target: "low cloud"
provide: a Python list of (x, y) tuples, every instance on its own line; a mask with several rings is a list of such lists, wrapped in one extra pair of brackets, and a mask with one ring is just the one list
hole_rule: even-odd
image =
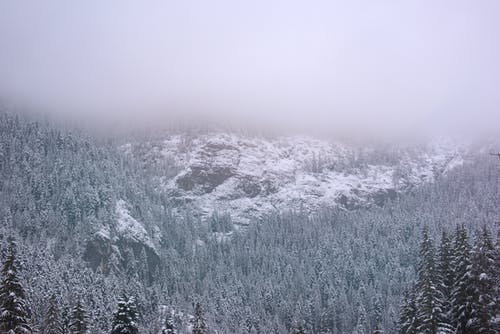
[(179, 118), (204, 118), (244, 124), (251, 123), (316, 131), (392, 133), (461, 131), (493, 133), (500, 129), (500, 81), (498, 32), (500, 28), (500, 4), (496, 1), (354, 1), (350, 3), (330, 1), (263, 1), (243, 2), (226, 0), (169, 2), (159, 1), (88, 1), (77, 3), (50, 0), (42, 2), (5, 1), (0, 4), (0, 96), (6, 101), (34, 109), (55, 111), (73, 115), (166, 122)]

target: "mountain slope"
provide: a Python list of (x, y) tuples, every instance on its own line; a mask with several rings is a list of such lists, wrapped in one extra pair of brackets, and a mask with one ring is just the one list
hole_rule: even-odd
[[(192, 314), (192, 303), (201, 302), (212, 328), (222, 333), (265, 332), (290, 333), (296, 319), (303, 320), (308, 332), (319, 332), (323, 323), (336, 333), (351, 333), (357, 327), (360, 310), (366, 310), (367, 328), (373, 328), (377, 319), (387, 333), (392, 333), (403, 291), (415, 278), (416, 257), (420, 230), (426, 224), (436, 237), (444, 229), (451, 232), (456, 224), (464, 224), (471, 229), (484, 224), (492, 227), (499, 219), (498, 209), (500, 173), (497, 160), (484, 152), (470, 155), (458, 146), (442, 142), (410, 147), (363, 148), (300, 137), (266, 139), (233, 134), (215, 134), (171, 136), (156, 142), (138, 142), (125, 146), (53, 125), (0, 114), (0, 250), (12, 236), (18, 240), (20, 269), (35, 325), (44, 320), (47, 295), (60, 295), (62, 310), (70, 307), (77, 293), (91, 309), (92, 334), (108, 332), (116, 297), (124, 288), (136, 296), (143, 316), (141, 332), (159, 332), (155, 327), (161, 325), (161, 304), (185, 314)], [(189, 208), (206, 208), (207, 214), (218, 205), (225, 206), (236, 220), (239, 213), (255, 219), (244, 229), (234, 229), (226, 215), (211, 215), (204, 225), (194, 210), (183, 210), (183, 202)], [(353, 197), (357, 206), (369, 206), (367, 210), (339, 210), (330, 206), (356, 208), (332, 195), (329, 203), (325, 188)], [(318, 191), (319, 195), (303, 197), (303, 211), (286, 196), (295, 186), (297, 191)], [(375, 194), (381, 190), (381, 201), (385, 200), (384, 189), (393, 189), (397, 196), (395, 200), (379, 207)], [(252, 178), (256, 191), (241, 191), (236, 185), (244, 177)], [(254, 212), (235, 205), (246, 201), (259, 209)], [(266, 201), (276, 200), (269, 214), (264, 210)], [(316, 180), (313, 185), (304, 184), (303, 179)], [(274, 205), (282, 211), (297, 209), (293, 212), (275, 212)]]
[[(179, 135), (167, 136), (164, 140), (137, 144), (130, 143), (121, 147), (125, 154), (149, 166), (154, 165), (158, 166), (156, 173), (160, 191), (165, 191), (176, 205), (185, 204), (196, 209), (205, 216), (219, 210), (229, 213), (234, 221), (241, 224), (275, 210), (301, 209), (311, 212), (325, 205), (353, 209), (377, 204), (381, 205), (386, 200), (426, 182), (431, 182), (465, 161), (466, 148), (444, 140), (437, 140), (425, 145), (400, 147), (358, 147), (337, 142), (331, 142), (304, 136), (294, 136), (273, 138), (253, 137), (230, 133), (214, 132), (197, 136)], [(170, 165), (169, 172), (173, 168), (176, 172), (166, 175), (162, 172), (162, 165)]]

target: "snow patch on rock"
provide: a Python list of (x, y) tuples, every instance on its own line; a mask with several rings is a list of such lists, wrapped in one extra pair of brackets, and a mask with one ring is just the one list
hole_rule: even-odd
[(150, 239), (146, 230), (142, 224), (132, 217), (125, 201), (120, 199), (116, 204), (116, 210), (115, 210), (117, 218), (116, 223), (116, 230), (117, 234), (124, 238), (138, 242), (148, 246), (154, 250), (154, 246)]
[[(228, 212), (236, 223), (245, 224), (251, 219), (258, 218), (272, 210), (314, 210), (323, 205), (340, 206), (349, 209), (382, 203), (400, 192), (406, 191), (423, 183), (432, 182), (438, 176), (446, 173), (464, 163), (463, 148), (452, 142), (441, 139), (425, 145), (406, 147), (393, 146), (382, 150), (375, 147), (359, 147), (338, 142), (321, 140), (306, 136), (292, 136), (268, 138), (227, 133), (215, 132), (196, 136), (178, 135), (169, 136), (158, 142), (150, 143), (151, 150), (138, 156), (134, 153), (134, 144), (128, 144), (123, 147), (124, 152), (142, 160), (154, 163), (162, 159), (176, 166), (178, 172), (174, 175), (158, 175), (159, 188), (168, 193), (174, 203), (190, 206), (197, 209), (206, 216), (216, 211)], [(130, 225), (130, 216), (123, 210), (119, 210), (126, 226)]]

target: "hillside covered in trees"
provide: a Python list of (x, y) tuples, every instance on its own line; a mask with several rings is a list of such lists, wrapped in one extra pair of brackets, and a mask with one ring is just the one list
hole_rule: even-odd
[(168, 192), (158, 191), (157, 173), (123, 152), (119, 140), (47, 121), (33, 120), (24, 116), (0, 113), (0, 246), (3, 252), (0, 297), (0, 330), (6, 331), (17, 323), (17, 333), (190, 333), (294, 333), (371, 333), (378, 330), (387, 333), (494, 333), (498, 331), (499, 243), (496, 222), (500, 221), (500, 163), (484, 152), (472, 154), (469, 161), (428, 183), (422, 184), (377, 205), (350, 210), (325, 205), (311, 212), (292, 207), (257, 217), (243, 228), (234, 226), (229, 212), (215, 212), (206, 218), (171, 200)]

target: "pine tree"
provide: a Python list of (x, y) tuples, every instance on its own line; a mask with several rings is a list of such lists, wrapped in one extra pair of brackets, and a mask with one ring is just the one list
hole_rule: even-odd
[(31, 334), (33, 331), (28, 323), (29, 315), (29, 310), (25, 301), (25, 292), (23, 287), (18, 278), (16, 260), (16, 246), (14, 242), (10, 241), (4, 261), (2, 269), (2, 273), (3, 277), (0, 288), (0, 308), (1, 312), (0, 317), (0, 333), (19, 334)]
[(376, 296), (372, 298), (372, 305), (371, 309), (372, 319), (371, 325), (375, 330), (379, 330), (382, 323), (383, 318), (382, 313), (383, 312), (382, 303), (379, 295), (376, 295)]
[[(497, 316), (496, 318), (500, 320), (500, 229), (497, 229), (497, 236), (495, 244), (494, 260), (493, 271), (493, 275), (495, 278), (495, 288), (494, 292), (495, 298), (494, 302), (495, 308), (494, 306), (494, 311)], [(496, 331), (500, 333), (500, 321), (496, 323)]]
[(320, 320), (320, 328), (319, 333), (322, 334), (329, 334), (331, 333), (330, 326), (330, 316), (328, 311), (324, 311), (321, 315)]
[(354, 328), (352, 334), (366, 334), (365, 327), (362, 323), (363, 322), (358, 322)]
[(168, 312), (166, 316), (164, 324), (162, 330), (161, 334), (175, 334), (177, 333), (172, 317), (171, 312)]
[(495, 305), (496, 299), (495, 292), (496, 288), (495, 283), (495, 271), (494, 267), (495, 257), (495, 250), (489, 230), (484, 226), (482, 230), (477, 237), (471, 253), (471, 265), (467, 275), (468, 287), (467, 291), (468, 303), (470, 307), (470, 317), (466, 324), (466, 332), (470, 333), (485, 334), (495, 332)]
[(450, 329), (448, 325), (443, 321), (442, 298), (437, 286), (439, 281), (436, 269), (435, 258), (435, 252), (433, 243), (429, 235), (428, 228), (424, 226), (422, 240), (420, 247), (420, 261), (418, 271), (418, 275), (417, 288), (419, 292), (417, 299), (417, 313), (418, 325), (417, 329), (419, 333), (431, 334), (435, 334), (439, 332), (444, 332)]
[(41, 334), (62, 334), (63, 332), (62, 324), (61, 324), (57, 298), (55, 294), (52, 294), (50, 298), (49, 297), (49, 302), (44, 322), (41, 330)]
[(61, 321), (60, 320), (61, 326), (61, 332), (65, 334), (70, 333), (71, 315), (71, 311), (73, 310), (66, 308), (62, 308), (64, 309), (61, 309), (60, 317)]
[(470, 265), (470, 248), (468, 240), (468, 236), (464, 226), (457, 226), (455, 234), (453, 262), (454, 274), (454, 288), (452, 294), (452, 324), (455, 329), (457, 334), (466, 333), (466, 329), (467, 323), (470, 317), (470, 308), (468, 298), (468, 269)]
[(137, 322), (138, 318), (138, 314), (136, 308), (135, 301), (133, 297), (129, 297), (124, 292), (118, 301), (118, 310), (115, 312), (113, 321), (111, 334), (137, 334), (138, 332)]
[(404, 303), (401, 312), (399, 322), (399, 334), (416, 334), (418, 325), (417, 315), (416, 294), (415, 290), (413, 289), (406, 293)]
[(80, 299), (78, 299), (75, 305), (72, 310), (70, 320), (69, 328), (71, 334), (86, 334), (88, 330), (88, 317), (86, 312)]
[(442, 297), (443, 305), (442, 320), (451, 326), (452, 322), (452, 292), (454, 281), (454, 271), (452, 267), (453, 255), (451, 241), (445, 230), (442, 234), (438, 257), (437, 267), (437, 271), (439, 278), (439, 283), (438, 287)]
[(204, 313), (201, 305), (198, 301), (195, 306), (194, 311), (194, 316), (192, 330), (192, 334), (207, 334), (208, 332), (208, 328), (206, 323), (206, 319), (204, 317)]
[(303, 326), (302, 325), (298, 325), (294, 331), (293, 333), (296, 334), (305, 334), (305, 331)]
[(424, 227), (420, 249), (420, 260), (418, 270), (418, 277), (417, 286), (419, 293), (417, 299), (417, 316), (419, 325), (417, 329), (419, 333), (433, 334), (437, 332), (438, 324), (437, 325), (438, 318), (435, 313), (436, 294), (435, 277), (434, 247), (430, 238), (427, 227)]
[(364, 306), (361, 304), (359, 307), (357, 322), (354, 328), (353, 333), (354, 334), (363, 334), (367, 333), (366, 328), (367, 328), (367, 324), (366, 313)]
[(330, 329), (328, 328), (323, 327), (321, 328), (320, 329), (319, 334), (330, 334), (332, 333)]

